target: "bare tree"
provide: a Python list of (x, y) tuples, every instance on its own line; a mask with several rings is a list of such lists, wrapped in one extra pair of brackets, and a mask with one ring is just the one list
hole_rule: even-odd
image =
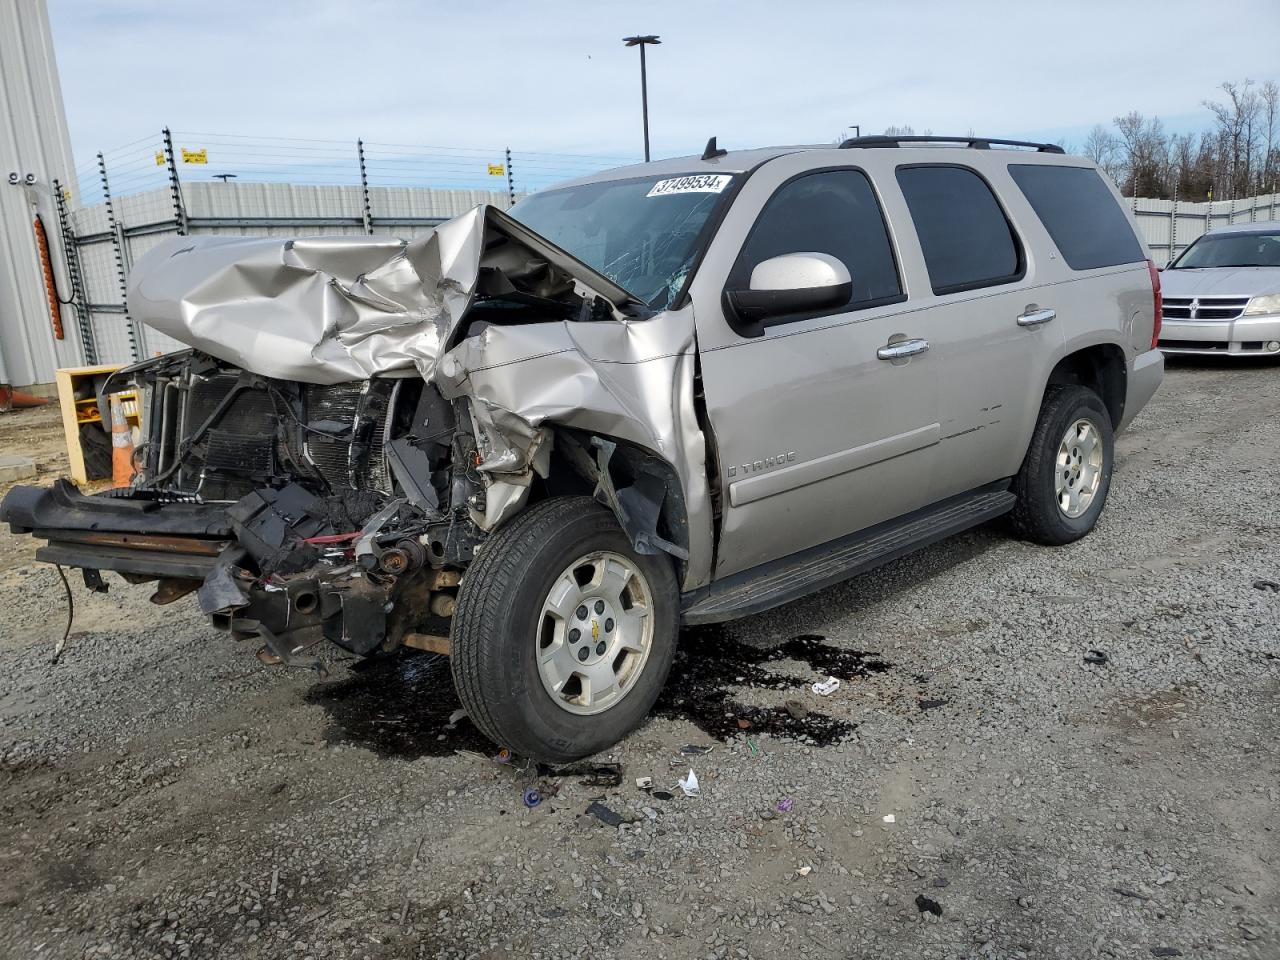
[(1124, 187), (1126, 194), (1156, 197), (1163, 197), (1169, 193), (1167, 178), (1168, 169), (1167, 140), (1162, 123), (1158, 117), (1146, 118), (1139, 112), (1134, 111), (1114, 119), (1126, 165), (1126, 181)]
[(1119, 155), (1120, 151), (1120, 144), (1116, 137), (1101, 124), (1097, 124), (1091, 129), (1084, 142), (1082, 150), (1083, 154), (1104, 170), (1113, 180), (1117, 179), (1120, 173)]
[(1276, 142), (1277, 124), (1280, 120), (1280, 86), (1274, 81), (1266, 81), (1258, 92), (1262, 102), (1262, 117), (1265, 128), (1265, 140), (1262, 146), (1262, 172), (1259, 186), (1261, 192), (1275, 191), (1280, 156), (1276, 155), (1280, 151)]
[(1253, 184), (1253, 169), (1257, 147), (1258, 134), (1256, 128), (1262, 102), (1257, 92), (1251, 89), (1252, 81), (1247, 79), (1241, 83), (1225, 81), (1220, 87), (1227, 95), (1228, 102), (1204, 101), (1203, 105), (1214, 115), (1220, 138), (1229, 151), (1227, 175), (1231, 197), (1237, 197), (1248, 193)]
[[(1102, 124), (1093, 125), (1079, 149), (1118, 184), (1124, 194), (1156, 198), (1178, 197), (1186, 200), (1221, 199), (1262, 194), (1280, 189), (1280, 84), (1273, 80), (1257, 85), (1250, 79), (1221, 83), (1223, 101), (1203, 101), (1214, 118), (1213, 129), (1202, 133), (1167, 133), (1159, 117), (1147, 117), (1137, 110), (1114, 118), (1112, 128)], [(890, 136), (912, 136), (917, 132), (911, 125), (889, 126), (884, 132)], [(967, 134), (971, 139), (980, 135), (970, 128)], [(1058, 141), (1069, 152), (1073, 152), (1064, 141)]]

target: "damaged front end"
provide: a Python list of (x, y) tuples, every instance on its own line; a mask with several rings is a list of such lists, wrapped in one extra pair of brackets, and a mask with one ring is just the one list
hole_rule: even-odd
[(131, 581), (160, 580), (155, 600), (166, 603), (195, 590), (202, 611), (237, 635), (262, 637), (272, 657), (295, 663), (304, 649), (325, 638), (359, 656), (396, 643), (452, 609), (452, 591), (484, 533), (471, 516), (485, 496), (465, 401), (447, 401), (415, 372), (357, 382), (321, 385), (282, 381), (248, 372), (203, 354), (188, 351), (145, 364), (130, 373), (144, 396), (144, 439), (134, 458), (140, 472), (132, 488), (89, 498), (64, 481), (51, 489), (18, 488), (5, 501), (3, 519), (50, 541), (36, 555), (42, 560), (119, 573)]
[(115, 571), (131, 582), (158, 582), (153, 602), (167, 603), (193, 592), (214, 623), (241, 638), (260, 637), (266, 661), (318, 666), (308, 649), (326, 639), (358, 656), (407, 644), (447, 652), (448, 619), (465, 569), (489, 535), (536, 496), (592, 492), (613, 510), (640, 552), (667, 552), (683, 565), (690, 584), (709, 570), (711, 516), (683, 505), (707, 501), (703, 440), (694, 408), (694, 340), (689, 312), (654, 314), (632, 296), (496, 210), (481, 207), (410, 243), (377, 239), (178, 238), (159, 246), (133, 268), (130, 312), (193, 348), (143, 362), (114, 374), (108, 392), (132, 383), (142, 396), (142, 442), (135, 452), (136, 477), (129, 488), (88, 497), (64, 480), (51, 488), (15, 487), (0, 506), (0, 520), (48, 541), (36, 558), (83, 569), (87, 586), (104, 589), (99, 571)]
[(469, 517), (484, 488), (475, 470), (475, 444), (467, 427), (457, 430), (454, 407), (418, 377), (387, 377), (336, 385), (286, 384), (242, 372), (220, 370), (195, 380), (200, 387), (222, 391), (222, 417), (211, 416), (191, 431), (189, 371), (163, 384), (180, 425), (173, 436), (158, 435), (144, 450), (158, 481), (206, 500), (212, 495), (224, 500), (234, 539), (196, 593), (202, 610), (234, 633), (262, 635), (273, 655), (287, 661), (322, 638), (360, 656), (398, 644), (406, 634), (423, 628), (433, 611), (451, 612), (451, 594), (483, 533)]

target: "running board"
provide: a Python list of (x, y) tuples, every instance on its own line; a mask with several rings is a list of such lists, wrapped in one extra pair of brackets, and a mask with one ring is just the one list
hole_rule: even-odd
[(702, 590), (684, 595), (683, 623), (687, 625), (711, 624), (761, 612), (811, 594), (1011, 511), (1017, 498), (1006, 489), (987, 488), (957, 497), (831, 543), (820, 545), (733, 575)]

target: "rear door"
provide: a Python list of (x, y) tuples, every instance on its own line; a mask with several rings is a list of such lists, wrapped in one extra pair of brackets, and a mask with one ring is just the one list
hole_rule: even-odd
[[(849, 153), (835, 154), (841, 164), (816, 170), (813, 152), (775, 159), (751, 176), (723, 222), (691, 287), (709, 427), (719, 456), (721, 531), (714, 576), (721, 577), (838, 537), (921, 507), (929, 500), (939, 426), (937, 378), (929, 353), (893, 361), (878, 359), (877, 351), (892, 341), (918, 336), (905, 316), (906, 288), (898, 266), (897, 243), (886, 223), (875, 187), (864, 171), (848, 163)], [(845, 262), (855, 282), (851, 300), (840, 307), (768, 327), (762, 337), (742, 336), (730, 324), (721, 305), (724, 289), (745, 286), (754, 265), (770, 257), (793, 252), (824, 252)]]
[[(1045, 265), (1031, 252), (1047, 245), (1028, 238), (1021, 226), (1034, 226), (1036, 238), (1044, 235), (1038, 224), (1015, 223), (1008, 206), (996, 196), (1014, 190), (1001, 163), (983, 163), (982, 168), (948, 160), (940, 163), (899, 163), (893, 175), (914, 228), (915, 254), (923, 261), (925, 278), (918, 303), (930, 313), (931, 354), (939, 379), (941, 432), (933, 499), (944, 499), (1015, 474), (1025, 453), (1027, 426), (1036, 416), (1048, 374), (1063, 344), (1062, 324), (1056, 321), (1054, 290), (1039, 276)], [(956, 151), (963, 160), (973, 153)]]

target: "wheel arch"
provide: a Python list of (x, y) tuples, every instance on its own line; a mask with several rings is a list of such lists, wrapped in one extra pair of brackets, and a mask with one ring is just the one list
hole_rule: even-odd
[(1060, 358), (1049, 373), (1042, 397), (1054, 386), (1077, 385), (1089, 388), (1099, 395), (1111, 418), (1113, 428), (1118, 428), (1123, 418), (1127, 391), (1127, 369), (1124, 350), (1116, 343), (1102, 342), (1076, 349)]
[(685, 492), (677, 468), (654, 450), (632, 440), (602, 433), (550, 424), (554, 438), (551, 466), (544, 486), (547, 497), (579, 492), (588, 495), (611, 510), (636, 551), (644, 555), (668, 554), (676, 564), (678, 580), (683, 580), (690, 554), (690, 521)]

